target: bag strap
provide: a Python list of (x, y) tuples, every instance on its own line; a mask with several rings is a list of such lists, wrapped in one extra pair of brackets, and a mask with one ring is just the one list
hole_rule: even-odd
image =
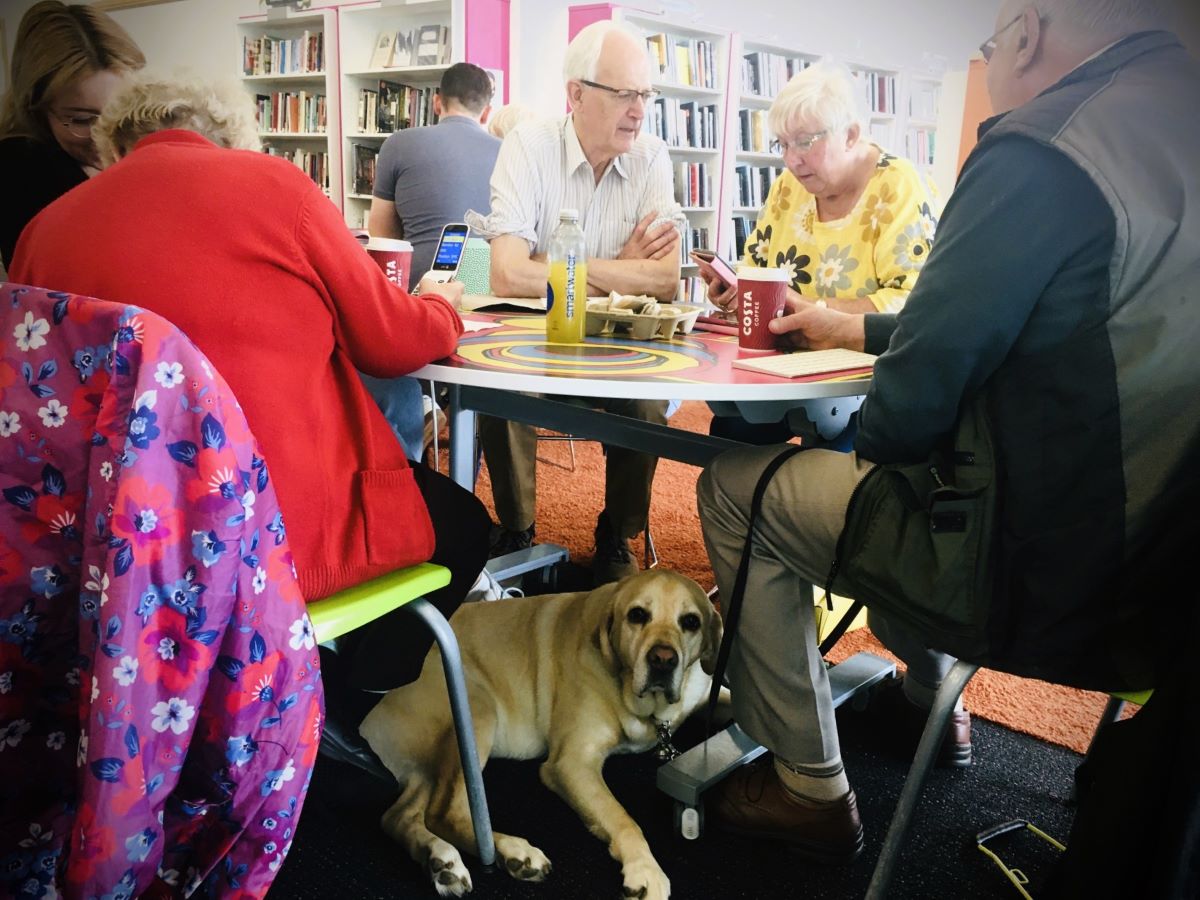
[[(754, 530), (766, 489), (776, 473), (791, 457), (807, 448), (796, 445), (791, 445), (773, 458), (760, 475), (753, 494), (747, 528), (746, 538), (732, 593), (727, 604), (722, 600), (724, 630), (712, 678), (712, 684), (705, 717), (705, 734), (711, 734), (713, 718), (739, 619), (750, 563)], [(819, 651), (823, 658), (842, 636), (864, 605), (862, 601), (855, 600), (820, 646)], [(827, 585), (826, 592), (827, 601), (829, 597)]]
[(790, 445), (770, 461), (759, 477), (752, 499), (743, 550), (732, 593), (726, 602), (722, 597), (722, 614), (724, 630), (713, 675), (706, 715), (705, 733), (710, 733), (712, 721), (740, 614), (749, 569), (754, 529), (768, 485), (780, 467), (795, 454), (805, 449), (798, 445)]

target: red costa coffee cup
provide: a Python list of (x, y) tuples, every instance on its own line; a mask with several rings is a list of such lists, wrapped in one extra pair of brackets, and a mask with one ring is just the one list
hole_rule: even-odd
[(368, 241), (366, 247), (367, 252), (378, 264), (390, 282), (406, 290), (408, 289), (412, 262), (413, 247), (409, 241), (371, 236)]
[(787, 272), (781, 269), (742, 266), (738, 270), (738, 349), (755, 352), (767, 352), (776, 350), (776, 336), (768, 328), (768, 323), (773, 319), (784, 315), (786, 310), (786, 294), (789, 281)]

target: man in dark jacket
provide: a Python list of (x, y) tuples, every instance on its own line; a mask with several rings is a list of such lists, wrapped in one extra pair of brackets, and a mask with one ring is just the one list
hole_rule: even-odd
[[(953, 653), (987, 665), (1094, 689), (1144, 688), (1153, 683), (1154, 631), (1139, 625), (1150, 598), (1138, 593), (1133, 577), (1167, 530), (1173, 486), (1200, 442), (1200, 176), (1193, 162), (1200, 139), (1200, 72), (1179, 42), (1161, 27), (1164, 3), (1147, 0), (1009, 0), (983, 46), (995, 116), (963, 168), (920, 282), (899, 315), (848, 316), (806, 304), (771, 326), (799, 348), (846, 347), (880, 353), (851, 455), (813, 449), (790, 458), (771, 481), (757, 521), (743, 610), (728, 669), (736, 720), (775, 757), (737, 771), (717, 789), (709, 810), (718, 823), (755, 836), (785, 840), (824, 862), (851, 859), (862, 846), (862, 827), (842, 764), (827, 679), (817, 649), (809, 585), (832, 578), (837, 591), (867, 602), (873, 632), (909, 666), (902, 687), (880, 697), (881, 739), (912, 748)], [(745, 539), (753, 487), (778, 448), (754, 448), (722, 455), (703, 475), (698, 488), (702, 526), (722, 597), (729, 596)], [(969, 719), (960, 709), (941, 747), (942, 764), (970, 764)]]

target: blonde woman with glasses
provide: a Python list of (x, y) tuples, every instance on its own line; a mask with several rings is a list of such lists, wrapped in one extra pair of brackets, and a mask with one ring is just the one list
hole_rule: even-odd
[(90, 130), (108, 97), (114, 92), (125, 72), (142, 68), (146, 58), (131, 37), (106, 14), (85, 5), (68, 5), (56, 0), (44, 0), (30, 7), (18, 26), (12, 60), (9, 90), (0, 105), (0, 196), (0, 257), (8, 267), (20, 231), (39, 210), (98, 171), (99, 161)]
[[(892, 155), (865, 135), (859, 92), (847, 68), (820, 61), (792, 77), (769, 107), (768, 125), (776, 137), (773, 148), (786, 167), (773, 183), (745, 249), (743, 265), (784, 269), (789, 277), (789, 306), (792, 310), (813, 302), (849, 313), (896, 312), (903, 306), (929, 253), (940, 208), (927, 182), (910, 161)], [(718, 407), (711, 433), (752, 443), (775, 443), (800, 433), (807, 443), (818, 438), (798, 412), (791, 421), (750, 424)], [(708, 286), (709, 302), (732, 314), (737, 308), (736, 286), (727, 285), (705, 260), (695, 259)], [(854, 432), (847, 428), (836, 447), (847, 446)]]
[[(772, 145), (786, 169), (775, 180), (745, 249), (744, 265), (783, 268), (789, 273), (793, 302), (813, 301), (847, 312), (896, 312), (903, 304), (929, 252), (940, 210), (926, 182), (910, 161), (893, 156), (866, 136), (858, 88), (845, 67), (820, 61), (794, 76), (776, 97), (768, 113), (768, 124), (776, 139)], [(700, 263), (712, 303), (730, 310), (736, 303), (735, 291), (718, 278), (710, 266)]]

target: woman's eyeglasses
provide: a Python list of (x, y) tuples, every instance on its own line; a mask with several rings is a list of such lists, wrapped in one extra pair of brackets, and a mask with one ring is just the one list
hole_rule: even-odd
[(816, 143), (828, 133), (823, 129), (802, 139), (792, 140), (775, 139), (770, 146), (771, 153), (783, 157), (790, 149), (802, 154), (809, 152)]
[(91, 137), (91, 130), (93, 126), (99, 119), (99, 114), (79, 114), (67, 116), (54, 114), (55, 120), (73, 136), (81, 138)]
[(656, 99), (660, 92), (655, 89), (644, 90), (620, 89), (607, 85), (587, 80), (580, 79), (580, 83), (586, 86), (608, 92), (620, 103), (624, 105), (632, 105), (638, 98), (647, 104)]

